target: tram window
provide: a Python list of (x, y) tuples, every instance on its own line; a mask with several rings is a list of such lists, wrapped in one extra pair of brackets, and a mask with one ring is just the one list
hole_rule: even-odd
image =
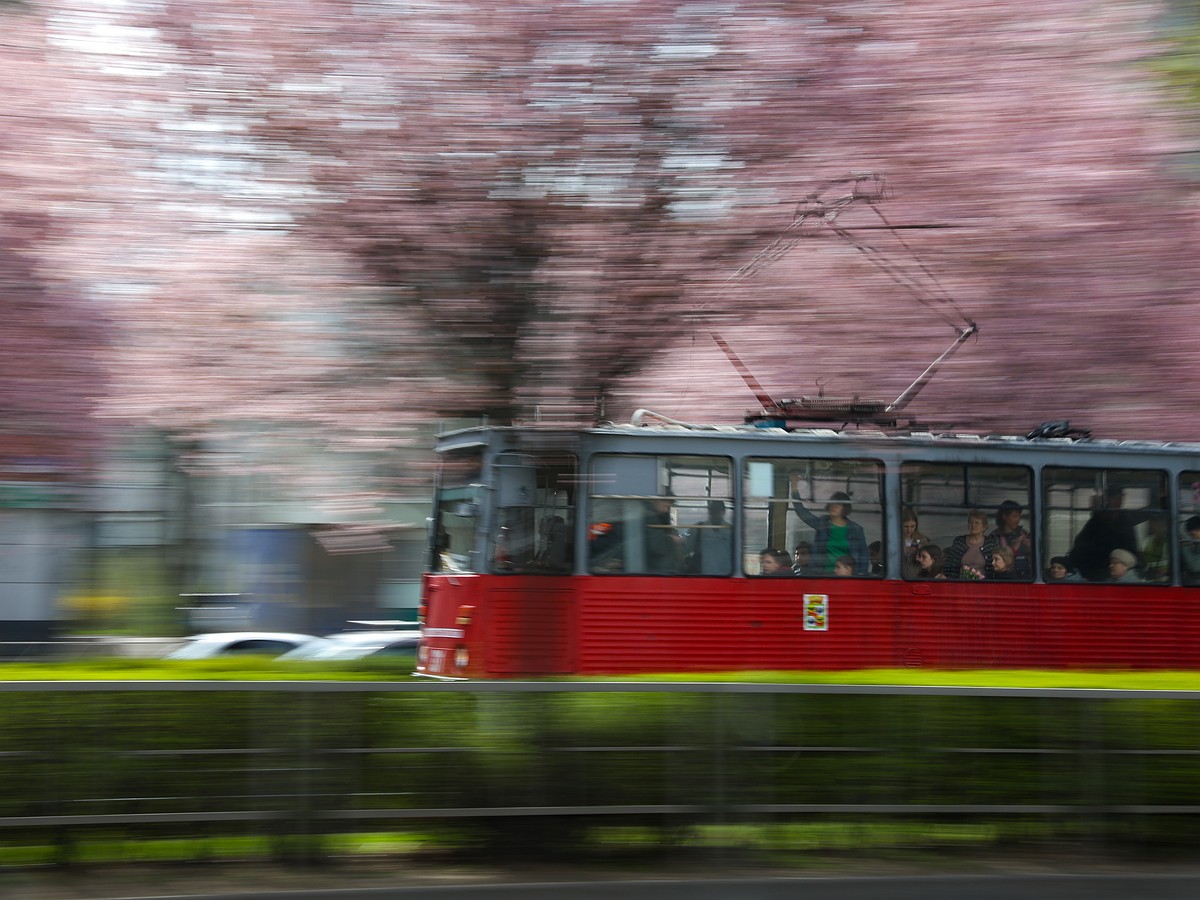
[(771, 458), (747, 460), (744, 476), (744, 570), (748, 575), (773, 574), (763, 566), (764, 551), (787, 552), (794, 575), (810, 577), (849, 575), (862, 577), (881, 576), (883, 536), (882, 467), (876, 460)]
[(655, 574), (724, 576), (733, 573), (733, 548), (731, 463), (727, 458), (700, 456), (641, 456), (599, 454), (592, 461), (589, 521), (589, 570), (598, 574)]
[(462, 573), (474, 571), (473, 553), (480, 515), (482, 456), (480, 447), (446, 452), (439, 459), (438, 483), (436, 490), (435, 519), (431, 532), (430, 570), (435, 572)]
[(1200, 585), (1200, 471), (1182, 472), (1179, 485), (1178, 506), (1180, 513), (1179, 541), (1180, 545), (1181, 569), (1184, 585)]
[[(1158, 471), (1123, 469), (1100, 469), (1047, 467), (1043, 472), (1043, 517), (1044, 551), (1046, 558), (1065, 557), (1070, 564), (1071, 578), (1088, 582), (1129, 581), (1169, 583), (1174, 544), (1170, 539), (1167, 513), (1166, 474)], [(1111, 565), (1115, 550), (1121, 566)], [(1130, 565), (1121, 562), (1122, 554), (1128, 554)]]
[(564, 574), (571, 571), (576, 476), (577, 466), (573, 456), (536, 457), (526, 454), (498, 454), (492, 465), (498, 506), (495, 539), (492, 546), (492, 570), (499, 573), (526, 574)]
[[(1029, 468), (1011, 466), (914, 463), (902, 467), (901, 483), (904, 517), (917, 522), (916, 534), (904, 542), (902, 572), (909, 579), (944, 577), (950, 579), (1031, 581), (1034, 575), (1033, 539), (1028, 529), (1032, 479)], [(942, 558), (941, 573), (923, 569), (917, 558), (920, 554), (924, 560)], [(921, 547), (930, 547), (930, 552), (922, 556)]]

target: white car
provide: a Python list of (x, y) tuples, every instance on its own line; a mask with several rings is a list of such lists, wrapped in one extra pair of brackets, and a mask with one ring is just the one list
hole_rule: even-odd
[(369, 631), (345, 632), (329, 635), (299, 647), (280, 658), (284, 661), (339, 661), (369, 658), (398, 657), (415, 658), (420, 636), (420, 630)]
[(293, 633), (267, 632), (221, 632), (195, 635), (187, 638), (185, 644), (167, 655), (165, 659), (201, 659), (233, 655), (258, 655), (277, 657), (320, 639), (312, 635)]

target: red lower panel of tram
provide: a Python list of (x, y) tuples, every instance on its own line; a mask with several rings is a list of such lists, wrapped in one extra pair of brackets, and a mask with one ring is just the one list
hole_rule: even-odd
[(749, 670), (821, 670), (910, 667), (947, 668), (1084, 668), (1200, 669), (1200, 589), (1132, 585), (874, 581), (858, 579), (732, 579), (578, 576), (432, 575), (425, 578), (424, 637), (418, 670), (432, 676), (494, 678), (565, 674), (588, 675)]

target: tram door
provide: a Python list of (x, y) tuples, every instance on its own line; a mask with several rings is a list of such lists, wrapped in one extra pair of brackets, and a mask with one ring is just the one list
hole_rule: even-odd
[(571, 671), (569, 626), (573, 619), (574, 592), (568, 578), (573, 560), (571, 541), (575, 516), (576, 463), (573, 457), (564, 455), (542, 456), (507, 451), (494, 457), (491, 468), (495, 508), (488, 540), (489, 571), (504, 577), (493, 580), (488, 607), (487, 670), (494, 675), (546, 674)]

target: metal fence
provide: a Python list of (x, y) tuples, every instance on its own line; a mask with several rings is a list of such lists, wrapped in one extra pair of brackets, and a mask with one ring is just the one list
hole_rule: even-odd
[(71, 843), (75, 835), (108, 832), (141, 838), (236, 833), (315, 836), (455, 824), (495, 833), (571, 837), (600, 824), (645, 824), (679, 834), (681, 830), (888, 822), (904, 845), (920, 844), (940, 827), (990, 828), (995, 835), (1034, 841), (1070, 840), (1102, 845), (1199, 840), (1188, 817), (1200, 817), (1200, 692), (1006, 689), (825, 685), (615, 682), (120, 682), (0, 682), (0, 842), (15, 837)]

